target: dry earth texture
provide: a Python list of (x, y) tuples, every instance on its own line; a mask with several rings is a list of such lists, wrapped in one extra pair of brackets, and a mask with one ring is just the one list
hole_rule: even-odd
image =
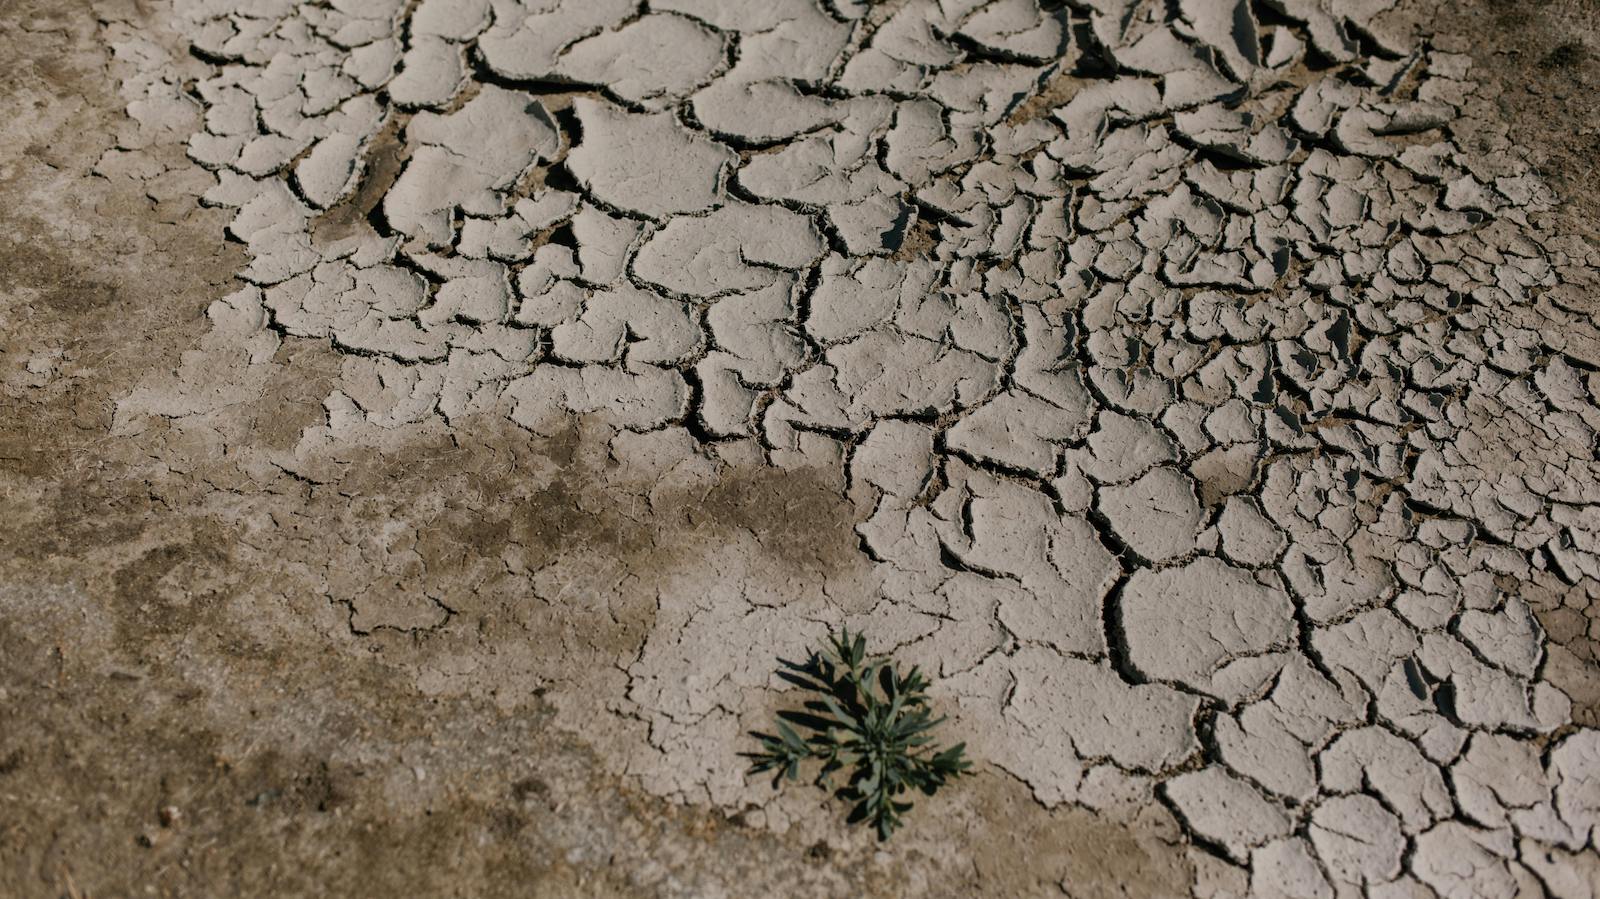
[[(1590, 0), (184, 0), (0, 0), (0, 896), (1184, 897), (1593, 897), (1600, 893), (1600, 214), (1600, 5)], [(921, 805), (888, 845), (850, 827), (821, 793), (744, 777), (748, 735), (790, 702), (775, 667), (845, 624), (925, 670), (979, 772)]]

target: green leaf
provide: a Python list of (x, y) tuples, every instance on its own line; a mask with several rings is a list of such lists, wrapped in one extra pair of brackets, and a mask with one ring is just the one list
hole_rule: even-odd
[(801, 750), (806, 750), (806, 743), (781, 717), (777, 721), (777, 727), (785, 745), (792, 749)]
[[(914, 789), (930, 796), (949, 780), (970, 770), (963, 743), (944, 749), (934, 745), (933, 731), (946, 720), (934, 715), (926, 695), (928, 680), (918, 667), (902, 673), (888, 656), (868, 657), (865, 635), (844, 629), (828, 637), (823, 649), (811, 652), (804, 667), (786, 662), (779, 676), (814, 697), (803, 702), (804, 712), (780, 712), (774, 734), (753, 734), (760, 751), (742, 754), (751, 760), (750, 773), (774, 771), (774, 785), (799, 779), (800, 765), (813, 757), (821, 763), (813, 781), (851, 804), (850, 823), (872, 822), (881, 839), (886, 839), (901, 825), (901, 816), (912, 808), (912, 802), (901, 799)], [(850, 770), (843, 786), (832, 788), (832, 775)]]

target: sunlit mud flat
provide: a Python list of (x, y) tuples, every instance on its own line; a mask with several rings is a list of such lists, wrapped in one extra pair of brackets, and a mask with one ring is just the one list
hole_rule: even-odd
[[(1527, 124), (1479, 53), (1425, 2), (632, 0), (132, 0), (0, 14), (0, 51), (29, 61), (14, 84), (21, 141), (0, 136), (0, 190), (31, 223), (0, 258), (5, 394), (28, 424), (0, 444), (12, 553), (0, 585), (0, 720), (32, 721), (52, 737), (0, 736), (0, 799), (34, 810), (0, 845), (16, 890), (118, 895), (129, 875), (173, 895), (372, 889), (386, 879), (478, 896), (533, 882), (552, 896), (1594, 896), (1600, 889), (1599, 497), (1600, 250), (1563, 168), (1529, 154)], [(746, 777), (751, 736), (785, 700), (778, 666), (845, 625), (923, 671), (980, 773), (921, 805), (889, 844), (847, 827), (823, 794)], [(1564, 93), (1598, 83), (1579, 31), (1525, 69)], [(87, 784), (117, 799), (108, 835), (67, 825)]]

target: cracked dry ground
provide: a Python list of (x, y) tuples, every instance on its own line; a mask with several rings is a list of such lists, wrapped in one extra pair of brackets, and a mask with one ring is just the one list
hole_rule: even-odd
[[(0, 0), (0, 880), (0, 895), (1502, 897), (1600, 895), (1600, 176), (1600, 6), (1593, 0), (649, 0)], [(921, 806), (886, 847), (811, 791), (745, 778), (740, 753), (786, 698), (773, 668), (843, 624), (924, 668), (980, 770)]]

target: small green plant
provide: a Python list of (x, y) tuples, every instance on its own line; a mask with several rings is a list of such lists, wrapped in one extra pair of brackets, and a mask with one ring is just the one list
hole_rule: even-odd
[[(852, 804), (850, 823), (871, 822), (881, 840), (887, 840), (913, 805), (906, 796), (913, 788), (931, 796), (947, 782), (970, 772), (963, 742), (942, 750), (932, 742), (932, 730), (946, 719), (934, 717), (926, 695), (927, 681), (916, 666), (903, 675), (888, 658), (867, 656), (865, 638), (845, 630), (837, 636), (830, 635), (826, 649), (812, 653), (805, 663), (783, 662), (782, 677), (817, 696), (804, 702), (804, 711), (780, 711), (776, 723), (777, 735), (754, 733), (762, 749), (744, 755), (754, 761), (750, 773), (773, 772), (774, 784), (799, 780), (802, 764), (812, 759), (822, 763), (813, 782)], [(849, 767), (848, 780), (835, 790), (830, 780), (834, 773)]]

